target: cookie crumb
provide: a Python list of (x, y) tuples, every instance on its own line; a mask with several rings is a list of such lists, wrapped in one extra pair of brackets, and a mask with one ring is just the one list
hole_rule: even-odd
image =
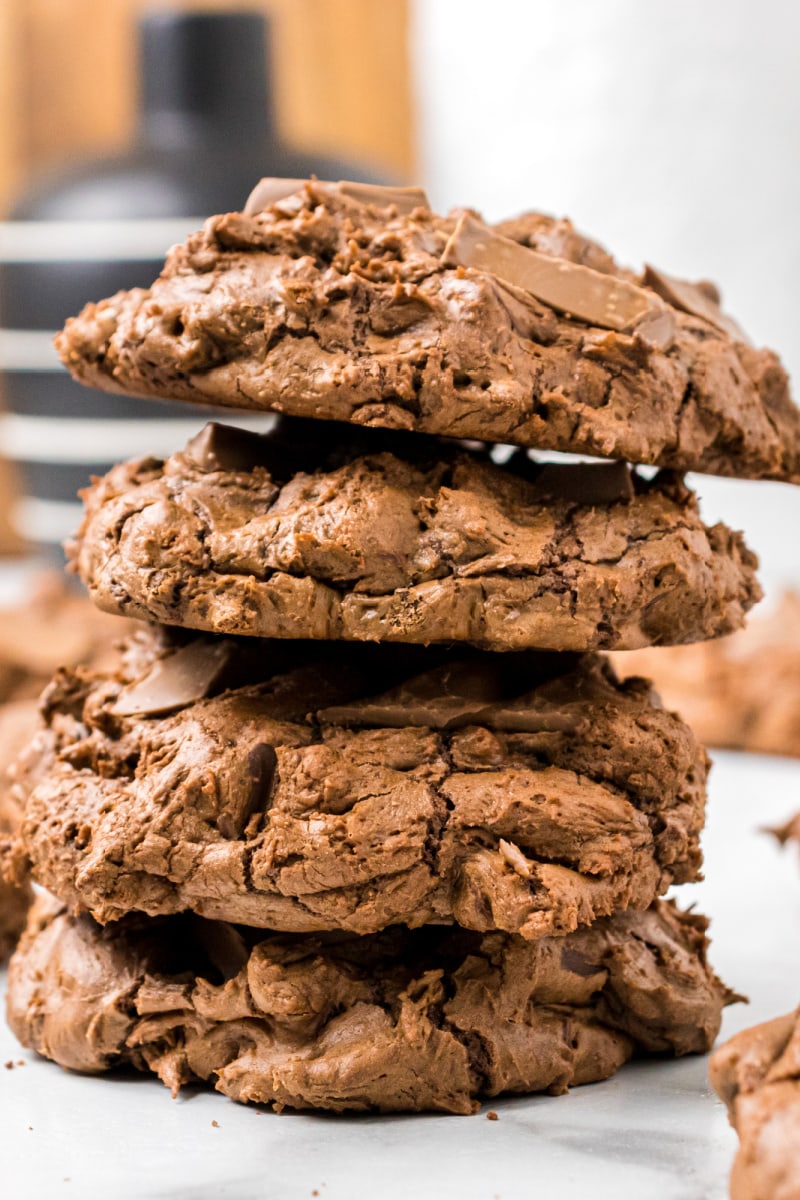
[(8, 1070), (12, 1070), (14, 1067), (14, 1062), (10, 1060), (6, 1062), (5, 1063), (5, 1069)]
[(18, 1067), (22, 1067), (27, 1064), (25, 1064), (25, 1060), (18, 1060), (15, 1065)]
[(217, 1128), (219, 1128), (219, 1124), (217, 1120), (213, 1119), (211, 1122), (212, 1127)]
[(33, 1131), (33, 1127), (30, 1125), (27, 1127), (28, 1131)]
[(498, 1113), (494, 1110), (489, 1110), (487, 1113), (487, 1119), (491, 1121), (497, 1121), (499, 1118)]

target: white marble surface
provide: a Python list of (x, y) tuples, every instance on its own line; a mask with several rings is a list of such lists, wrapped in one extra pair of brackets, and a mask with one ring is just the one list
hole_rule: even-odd
[[(24, 1059), (26, 1066), (0, 1073), (0, 1194), (6, 1200), (41, 1200), (45, 1197), (113, 1197), (117, 1200), (197, 1200), (215, 1195), (250, 1200), (326, 1200), (402, 1200), (454, 1196), (461, 1200), (541, 1200), (615, 1196), (615, 1200), (723, 1200), (735, 1141), (722, 1108), (706, 1086), (706, 1059), (630, 1065), (613, 1080), (554, 1098), (513, 1099), (494, 1103), (500, 1119), (446, 1117), (345, 1118), (258, 1114), (213, 1094), (194, 1092), (174, 1102), (158, 1082), (142, 1078), (90, 1079), (67, 1074), (21, 1050), (5, 1028), (0, 1033), (0, 1061)], [(728, 754), (717, 756), (706, 839), (707, 882), (680, 890), (713, 916), (713, 962), (729, 983), (750, 995), (752, 1004), (727, 1010), (724, 1034), (789, 1009), (800, 999), (800, 959), (796, 953), (800, 913), (800, 873), (793, 854), (781, 851), (757, 827), (782, 820), (800, 805), (800, 763)]]

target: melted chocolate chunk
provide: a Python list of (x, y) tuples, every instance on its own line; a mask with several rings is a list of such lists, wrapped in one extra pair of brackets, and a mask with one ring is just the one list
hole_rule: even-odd
[(322, 709), (318, 713), (319, 720), (348, 726), (425, 727), (446, 730), (494, 719), (495, 711), (505, 712), (504, 700), (518, 697), (520, 691), (537, 687), (564, 667), (566, 656), (543, 653), (536, 655), (504, 655), (487, 670), (488, 660), (480, 657), (464, 661), (450, 661), (404, 682), (378, 696)]
[(563, 969), (584, 978), (589, 978), (593, 976), (602, 974), (602, 968), (596, 963), (592, 963), (568, 944), (565, 944), (562, 950), (561, 963)]
[(706, 282), (692, 283), (670, 275), (647, 264), (642, 282), (675, 307), (705, 320), (735, 340), (744, 343), (750, 342), (747, 336), (735, 320), (721, 311), (718, 291), (714, 285)]
[(230, 803), (217, 817), (218, 828), (226, 839), (236, 839), (241, 837), (253, 815), (265, 808), (272, 788), (277, 764), (277, 756), (274, 746), (268, 743), (260, 743), (250, 749), (246, 756), (244, 773), (239, 785), (233, 788), (229, 797)]
[(430, 205), (424, 189), (417, 187), (392, 187), (367, 184), (357, 182), (341, 181), (335, 186), (338, 193), (359, 203), (381, 208), (393, 207), (401, 214), (408, 214), (419, 208), (429, 209)]
[(535, 485), (542, 494), (588, 506), (603, 506), (620, 502), (630, 502), (635, 495), (631, 473), (627, 464), (620, 462), (605, 464), (542, 464), (535, 478)]
[(442, 263), (487, 271), (503, 281), (526, 292), (555, 309), (592, 325), (637, 334), (641, 328), (644, 340), (663, 349), (672, 342), (675, 326), (668, 309), (647, 291), (627, 281), (566, 260), (544, 254), (497, 234), (466, 212), (460, 219), (442, 254)]
[(400, 214), (409, 214), (417, 208), (430, 208), (425, 191), (418, 187), (391, 187), (348, 181), (333, 182), (329, 181), (264, 177), (250, 193), (243, 211), (248, 215), (253, 215), (298, 192), (307, 186), (312, 186), (314, 190), (338, 195), (361, 204), (384, 209), (393, 208)]
[(206, 697), (230, 661), (233, 653), (231, 645), (225, 641), (210, 641), (198, 639), (164, 658), (159, 659), (145, 676), (121, 692), (111, 710), (118, 716), (154, 716), (178, 709)]
[(262, 436), (251, 432), (215, 422), (209, 422), (187, 445), (183, 453), (202, 471), (208, 473), (219, 471), (248, 471), (258, 465), (269, 466), (266, 452), (268, 444)]
[(296, 179), (276, 177), (264, 177), (255, 186), (249, 195), (244, 207), (243, 212), (248, 215), (254, 215), (269, 208), (274, 204), (300, 191), (308, 185), (309, 179)]

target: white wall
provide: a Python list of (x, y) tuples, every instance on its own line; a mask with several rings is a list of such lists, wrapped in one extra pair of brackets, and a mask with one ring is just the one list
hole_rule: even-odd
[[(418, 117), (423, 179), (437, 208), (470, 203), (492, 220), (530, 207), (569, 216), (631, 266), (647, 260), (688, 278), (709, 277), (721, 284), (725, 303), (756, 341), (774, 346), (800, 381), (800, 3), (782, 0), (520, 0), (415, 0), (413, 43), (417, 77)], [(705, 515), (744, 528), (763, 560), (763, 579), (769, 587), (800, 578), (800, 488), (733, 483), (694, 478), (692, 482), (706, 498)]]

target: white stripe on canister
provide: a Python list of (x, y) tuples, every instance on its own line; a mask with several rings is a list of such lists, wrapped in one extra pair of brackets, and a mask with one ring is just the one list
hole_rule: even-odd
[(185, 241), (189, 234), (201, 228), (206, 218), (199, 215), (173, 218), (80, 220), (68, 221), (0, 221), (0, 263), (36, 263), (82, 261), (129, 261), (163, 259), (171, 245)]
[(25, 542), (60, 543), (76, 532), (83, 517), (83, 508), (80, 503), (74, 502), (43, 500), (32, 497), (22, 497), (12, 505), (10, 516), (12, 525)]
[[(165, 457), (182, 448), (206, 423), (202, 417), (170, 418), (146, 417), (131, 419), (100, 419), (65, 416), (36, 416), (6, 413), (0, 415), (0, 452), (7, 458), (22, 462), (75, 464), (113, 462), (122, 458)], [(222, 418), (224, 422), (255, 433), (267, 433), (277, 420), (272, 413), (246, 418), (237, 413), (232, 419)]]
[(55, 331), (19, 329), (0, 329), (0, 371), (41, 372), (59, 372), (64, 370), (53, 344)]

